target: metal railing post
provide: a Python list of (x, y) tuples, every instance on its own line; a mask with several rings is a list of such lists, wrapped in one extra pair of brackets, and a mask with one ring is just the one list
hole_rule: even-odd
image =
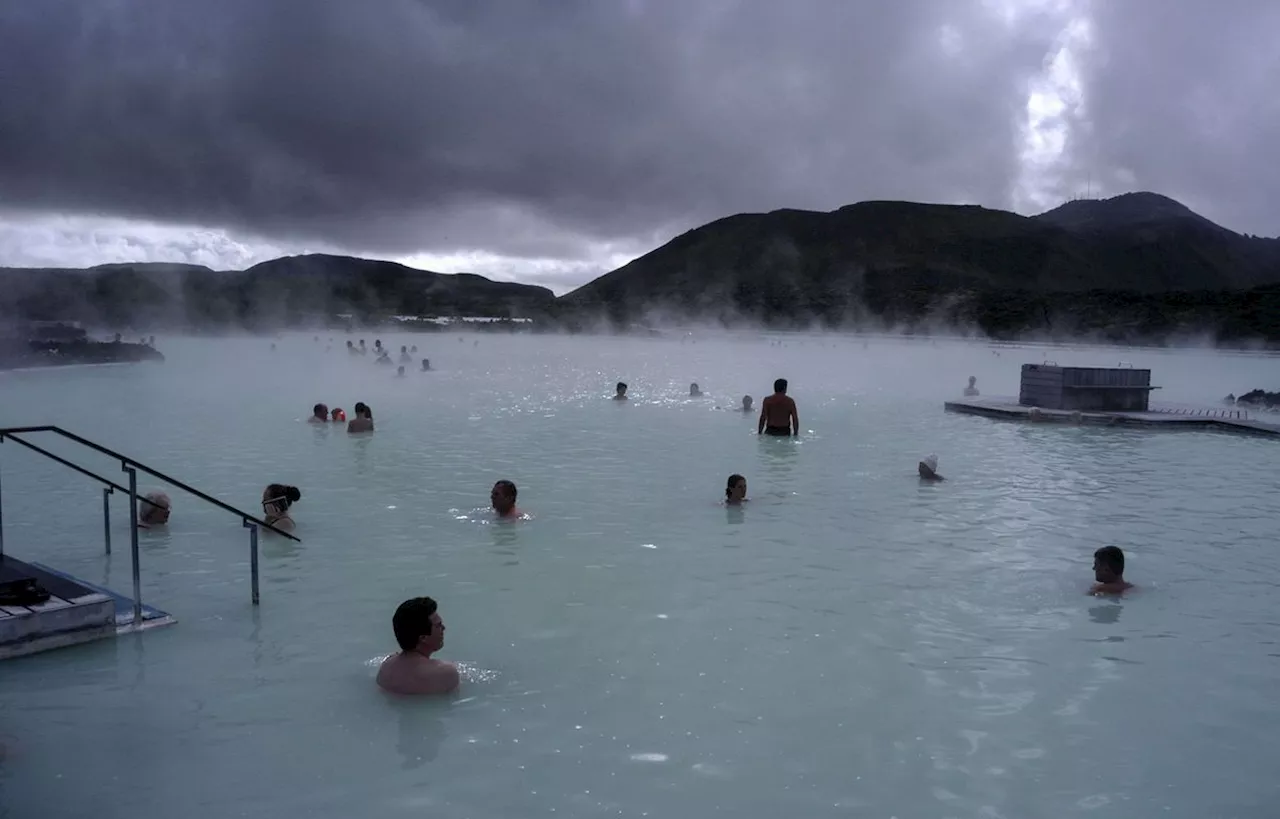
[(248, 520), (243, 520), (242, 525), (250, 530), (251, 586), (252, 605), (258, 606), (260, 601), (259, 586), (259, 533), (257, 524), (253, 523)]
[(110, 496), (113, 490), (108, 486), (102, 489), (103, 495), (103, 510), (104, 532), (105, 554), (109, 556), (112, 552), (112, 548), (110, 522)]
[(140, 567), (137, 501), (137, 471), (126, 462), (122, 462), (122, 469), (129, 475), (131, 552), (132, 564), (133, 600), (133, 624), (135, 628), (142, 626), (142, 613)]

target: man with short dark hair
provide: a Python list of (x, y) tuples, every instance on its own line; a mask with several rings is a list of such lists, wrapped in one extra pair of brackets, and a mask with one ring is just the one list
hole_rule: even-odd
[(774, 393), (763, 399), (758, 423), (758, 434), (767, 434), (773, 436), (799, 436), (798, 412), (794, 400), (786, 394), (788, 386), (787, 380), (779, 378), (774, 383)]
[(445, 627), (439, 614), (437, 602), (429, 597), (417, 597), (404, 601), (393, 615), (393, 630), (401, 651), (387, 657), (380, 666), (377, 676), (377, 684), (388, 692), (406, 695), (423, 695), (448, 693), (456, 689), (460, 681), (457, 667), (451, 662), (435, 659), (431, 655), (443, 648)]
[(491, 505), (500, 519), (514, 519), (521, 516), (521, 512), (516, 508), (517, 492), (516, 486), (512, 481), (503, 479), (496, 482), (491, 491)]
[(1111, 545), (1097, 549), (1094, 554), (1094, 568), (1096, 582), (1090, 590), (1091, 595), (1106, 595), (1121, 594), (1133, 586), (1124, 580), (1125, 558), (1123, 551), (1117, 546)]

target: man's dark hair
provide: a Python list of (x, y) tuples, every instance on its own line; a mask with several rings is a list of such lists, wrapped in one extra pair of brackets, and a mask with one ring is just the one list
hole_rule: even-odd
[(1122, 575), (1125, 567), (1125, 557), (1123, 551), (1117, 546), (1112, 545), (1099, 548), (1095, 551), (1094, 556), (1095, 560), (1110, 567), (1117, 575)]
[(510, 495), (513, 500), (517, 498), (517, 490), (516, 486), (512, 481), (504, 479), (496, 482), (494, 487), (502, 490)]
[(398, 644), (403, 651), (410, 651), (416, 648), (420, 637), (432, 633), (433, 624), (430, 618), (438, 609), (437, 601), (429, 597), (418, 597), (406, 600), (397, 608), (393, 616), (393, 630)]
[(629, 386), (624, 382), (619, 381), (616, 386), (616, 389), (620, 391), (622, 390), (626, 390)]
[(781, 378), (774, 381), (774, 393), (786, 393), (788, 387), (788, 383), (787, 379)]

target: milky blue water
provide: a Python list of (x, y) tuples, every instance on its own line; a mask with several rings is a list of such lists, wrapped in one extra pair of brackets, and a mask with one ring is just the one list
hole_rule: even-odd
[[(177, 491), (170, 529), (141, 535), (144, 600), (176, 615), (177, 625), (0, 664), (0, 816), (9, 817), (755, 817), (1256, 817), (1271, 815), (1277, 798), (1280, 556), (1275, 552), (1280, 442), (1219, 433), (1015, 424), (942, 412), (972, 373), (985, 394), (1015, 394), (1021, 362), (1150, 365), (1166, 400), (1195, 402), (1280, 384), (1280, 360), (1212, 353), (1021, 348), (810, 337), (673, 340), (482, 336), (382, 336), (393, 349), (415, 342), (439, 369), (403, 379), (305, 335), (266, 339), (159, 339), (167, 364), (0, 374), (0, 425), (58, 423), (254, 512), (266, 482), (296, 483), (299, 544), (263, 535), (261, 607), (250, 606), (247, 537), (238, 520)], [(0, 446), (6, 552), (129, 591), (127, 503), (114, 500), (114, 557), (103, 556), (101, 496), (92, 482), (7, 443)], [(458, 697), (416, 702), (388, 699), (372, 684), (375, 662), (393, 648), (390, 614), (404, 597), (434, 595), (449, 629), (444, 655), (465, 665)], [(805, 434), (799, 442), (757, 438), (752, 417), (716, 409), (766, 394), (776, 376), (790, 377)], [(1121, 602), (1086, 597), (1094, 548), (1122, 545), (1138, 590)], [(317, 400), (350, 409), (358, 399), (371, 404), (379, 430), (364, 439), (302, 421)], [(496, 478), (514, 479), (530, 521), (495, 526), (483, 508)], [(747, 476), (752, 500), (743, 510), (718, 505), (729, 473)], [(932, 451), (947, 482), (922, 486), (914, 465)], [(104, 457), (75, 455), (84, 465), (120, 479), (119, 465)], [(629, 381), (632, 401), (608, 401), (616, 380)], [(692, 380), (712, 397), (686, 398)]]

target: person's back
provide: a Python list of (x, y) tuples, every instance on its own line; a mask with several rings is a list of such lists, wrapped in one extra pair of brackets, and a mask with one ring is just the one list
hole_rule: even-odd
[(414, 652), (400, 652), (387, 658), (379, 668), (376, 681), (381, 688), (391, 693), (403, 695), (437, 695), (451, 692), (459, 686), (460, 676), (456, 666), (449, 662), (423, 656)]
[(367, 405), (362, 402), (358, 402), (354, 407), (355, 417), (348, 422), (347, 433), (361, 433), (374, 431), (374, 425), (371, 410)]
[(757, 433), (778, 436), (798, 435), (799, 429), (798, 412), (794, 400), (786, 394), (788, 384), (786, 379), (777, 379), (774, 385), (775, 392), (762, 400)]

